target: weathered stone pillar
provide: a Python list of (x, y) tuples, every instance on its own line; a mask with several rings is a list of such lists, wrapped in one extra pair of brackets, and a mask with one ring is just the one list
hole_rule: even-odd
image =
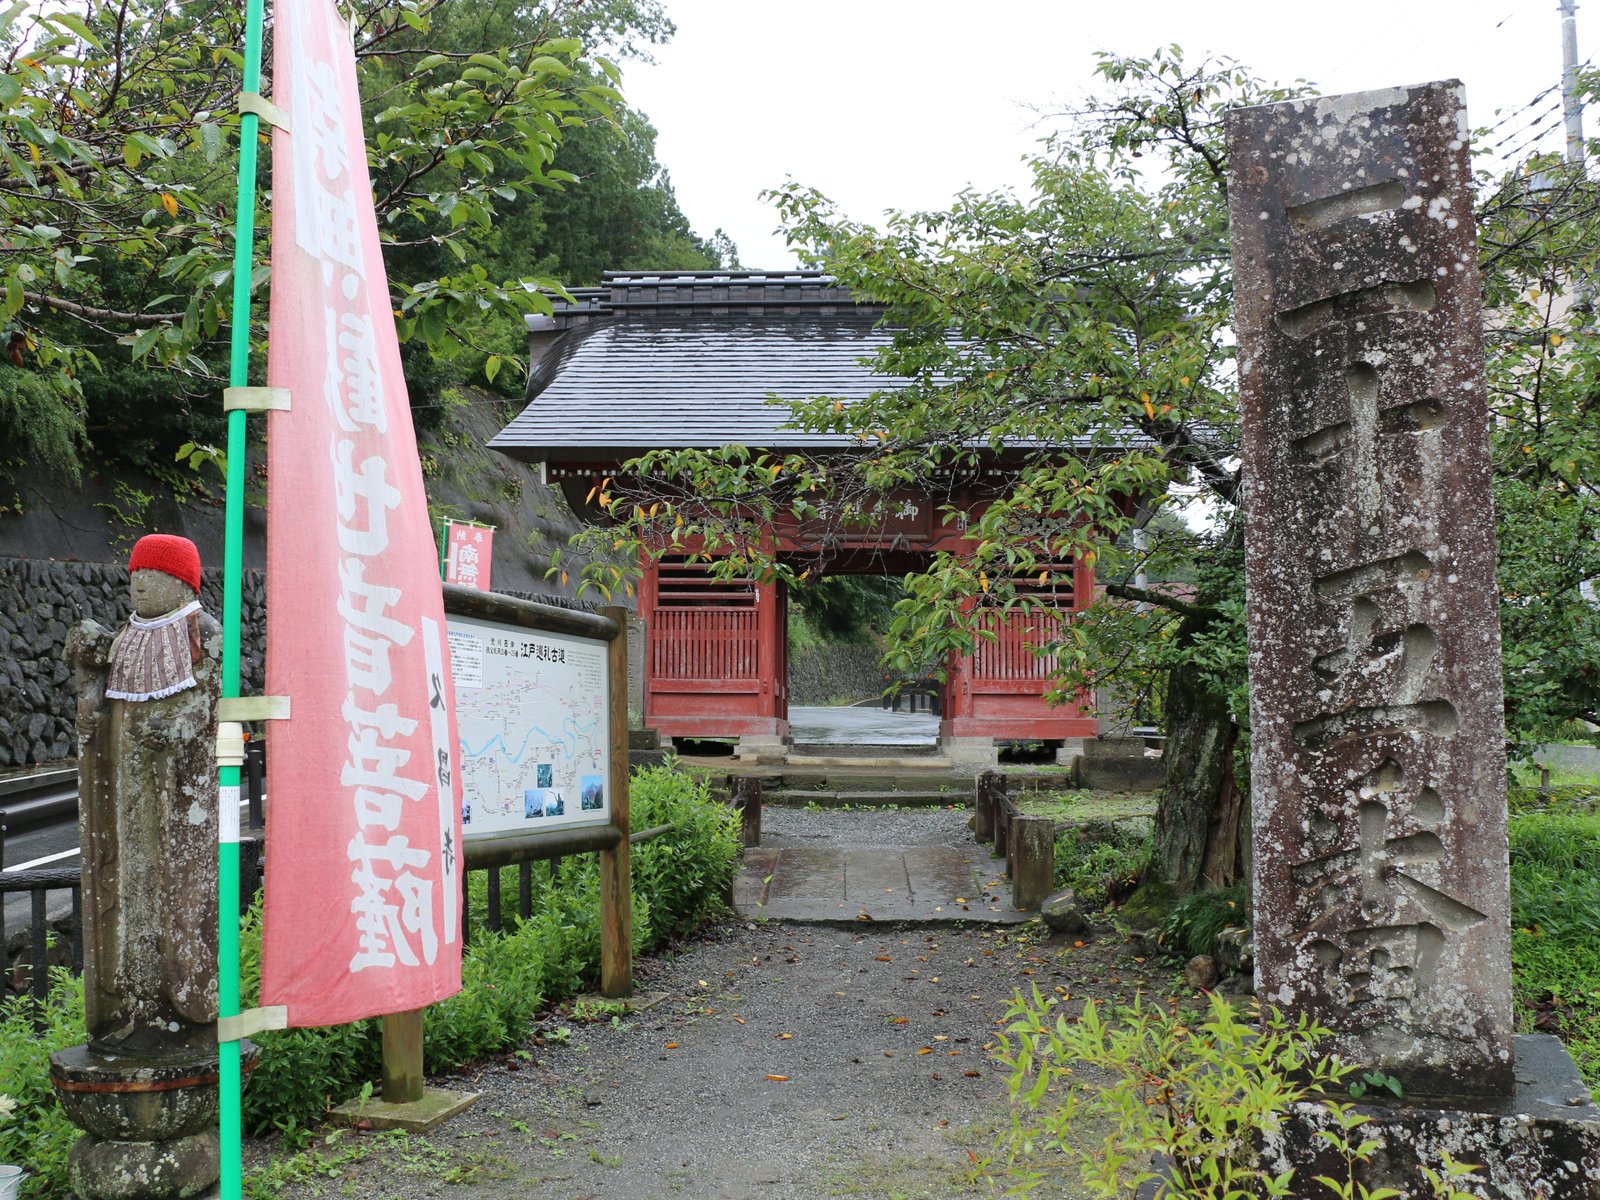
[[(1484, 1166), (1484, 1196), (1596, 1196), (1600, 1171), (1600, 1130), (1586, 1096), (1550, 1103), (1577, 1082), (1569, 1063), (1538, 1078), (1514, 1078), (1500, 636), (1468, 126), (1460, 84), (1448, 82), (1238, 110), (1228, 115), (1229, 182), (1243, 429), (1251, 696), (1257, 994), (1263, 1002), (1322, 1021), (1345, 1060), (1398, 1077), (1410, 1107), (1375, 1114), (1369, 1131), (1381, 1145), (1364, 1182), (1421, 1194), (1420, 1165), (1438, 1166), (1443, 1151)], [(1287, 1131), (1284, 1164), (1314, 1175), (1328, 1151), (1310, 1128), (1327, 1114), (1316, 1108)]]
[(186, 538), (141, 538), (129, 563), (134, 616), (117, 634), (85, 621), (69, 635), (68, 652), (78, 687), (78, 735), (87, 1044), (52, 1055), (51, 1080), (68, 1116), (86, 1132), (70, 1153), (73, 1188), (87, 1200), (186, 1197), (204, 1193), (218, 1178), (217, 1108), (217, 876), (218, 798), (215, 747), (221, 640), (219, 624), (198, 609), (199, 557)]
[(1336, 1030), (1345, 1056), (1396, 1074), (1413, 1093), (1504, 1096), (1512, 1084), (1510, 975), (1501, 665), (1483, 361), (1466, 117), (1458, 84), (1436, 84), (1235, 111), (1228, 117), (1246, 498), (1259, 994), (1265, 1001), (1315, 1016)]

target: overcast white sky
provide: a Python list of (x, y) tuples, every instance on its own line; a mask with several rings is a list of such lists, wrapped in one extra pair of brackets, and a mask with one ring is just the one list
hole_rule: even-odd
[[(939, 208), (968, 183), (984, 191), (1027, 182), (1020, 161), (1042, 135), (1031, 106), (1069, 105), (1090, 90), (1096, 50), (1144, 55), (1165, 44), (1179, 43), (1191, 62), (1208, 52), (1235, 57), (1265, 79), (1312, 81), (1329, 94), (1454, 77), (1464, 80), (1474, 126), (1523, 109), (1561, 75), (1561, 27), (1557, 0), (1345, 0), (1308, 4), (1287, 0), (963, 0), (804, 0), (666, 0), (679, 33), (649, 64), (625, 64), (624, 93), (659, 129), (658, 157), (669, 168), (682, 208), (702, 236), (720, 226), (735, 239), (746, 267), (790, 267), (794, 258), (774, 231), (777, 216), (758, 194), (792, 177), (831, 196), (852, 217), (870, 221), (887, 209)], [(1549, 149), (1563, 145), (1557, 90), (1498, 130), (1513, 150), (1530, 136)], [(1580, 62), (1600, 43), (1600, 4), (1577, 16)]]

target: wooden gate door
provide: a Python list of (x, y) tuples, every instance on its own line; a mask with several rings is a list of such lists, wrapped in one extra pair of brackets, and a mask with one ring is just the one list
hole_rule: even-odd
[(648, 653), (646, 660), (645, 722), (664, 736), (717, 738), (787, 734), (787, 651), (784, 616), (785, 598), (781, 588), (712, 578), (705, 563), (690, 563), (686, 556), (669, 556), (646, 568), (640, 587), (640, 609), (647, 623)]
[(999, 740), (1053, 740), (1098, 736), (1098, 722), (1077, 704), (1049, 705), (1044, 698), (1052, 687), (1056, 661), (1054, 655), (1040, 655), (1036, 649), (1061, 637), (1062, 625), (1094, 595), (1091, 568), (1062, 563), (1043, 584), (1034, 579), (1016, 581), (1018, 593), (1030, 593), (1050, 604), (1054, 611), (1019, 611), (989, 614), (985, 626), (996, 635), (979, 639), (972, 655), (952, 658), (945, 690), (945, 717), (941, 724), (941, 737), (987, 737)]

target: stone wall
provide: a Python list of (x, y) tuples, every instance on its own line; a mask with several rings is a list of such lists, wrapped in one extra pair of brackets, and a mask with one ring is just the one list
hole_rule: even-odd
[(858, 700), (879, 695), (887, 683), (879, 666), (877, 648), (864, 644), (825, 644), (808, 648), (791, 648), (789, 673), (790, 703), (794, 705), (824, 705), (844, 700)]
[[(75, 757), (75, 702), (64, 652), (66, 634), (79, 620), (91, 618), (111, 628), (121, 624), (129, 613), (127, 569), (121, 564), (0, 557), (0, 770), (22, 767)], [(265, 622), (265, 585), (261, 570), (245, 570), (242, 588), (241, 692), (249, 696), (262, 690), (262, 651)], [(221, 618), (221, 570), (205, 570), (201, 598), (206, 611)]]

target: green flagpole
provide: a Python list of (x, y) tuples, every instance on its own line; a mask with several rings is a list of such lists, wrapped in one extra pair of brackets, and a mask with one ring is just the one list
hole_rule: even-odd
[[(246, 413), (238, 408), (228, 412), (223, 605), (222, 697), (232, 698), (240, 695), (240, 646), (246, 440)], [(252, 111), (241, 115), (231, 329), (230, 386), (243, 387), (248, 384), (259, 117)], [(239, 1014), (239, 842), (218, 838), (218, 921), (219, 1017)], [(242, 1190), (241, 1052), (238, 1039), (219, 1043), (221, 1200), (239, 1200)], [(247, 0), (242, 91), (255, 94), (259, 89), (264, 0)], [(219, 766), (219, 802), (237, 804), (241, 772), (237, 765)], [(236, 827), (237, 821), (224, 818), (224, 828)]]

